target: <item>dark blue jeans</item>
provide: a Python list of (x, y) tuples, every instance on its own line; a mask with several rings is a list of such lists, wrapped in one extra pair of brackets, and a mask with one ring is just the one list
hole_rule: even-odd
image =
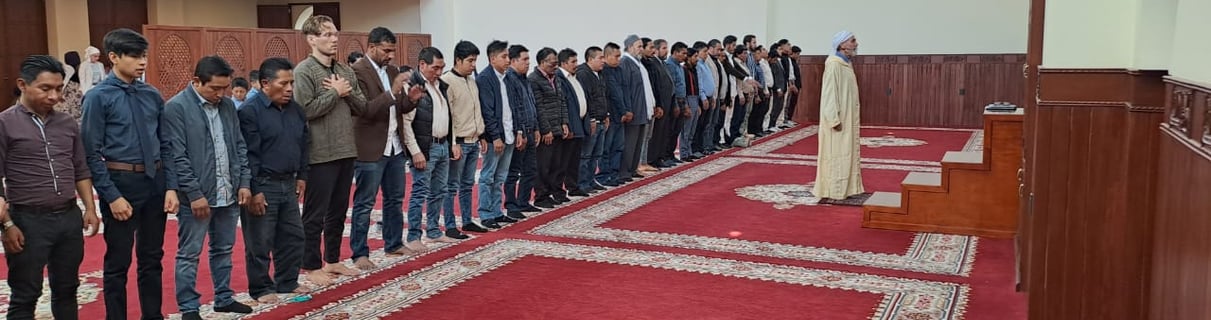
[(359, 161), (355, 163), (355, 169), (356, 189), (354, 195), (354, 203), (350, 239), (350, 246), (352, 253), (351, 259), (355, 260), (369, 255), (369, 249), (367, 243), (370, 221), (370, 216), (380, 190), (382, 191), (382, 215), (384, 248), (386, 252), (391, 252), (403, 246), (402, 239), (403, 220), (402, 205), (405, 194), (405, 154), (401, 153), (394, 156), (385, 156), (374, 162), (365, 162)]
[(481, 220), (494, 219), (503, 216), (502, 207), (503, 197), (503, 188), (509, 172), (515, 149), (513, 144), (506, 144), (502, 153), (498, 154), (493, 150), (488, 150), (484, 157), (484, 162), (479, 181), (479, 216)]
[(605, 132), (603, 138), (603, 147), (601, 159), (598, 165), (599, 169), (596, 176), (597, 182), (602, 183), (618, 182), (618, 177), (622, 162), (625, 138), (625, 124), (614, 122), (610, 126)]
[(439, 227), (440, 207), (446, 192), (446, 181), (448, 176), (450, 153), (450, 145), (446, 143), (434, 143), (431, 147), (425, 168), (421, 170), (412, 167), (413, 188), (409, 202), (407, 219), (408, 223), (407, 242), (420, 240), (422, 233), (421, 226), (422, 214), (424, 215), (425, 225), (424, 235), (431, 239), (439, 238), (443, 235)]
[(195, 216), (187, 201), (182, 201), (178, 216), (178, 251), (176, 255), (175, 280), (176, 295), (179, 311), (183, 313), (198, 311), (200, 306), (200, 295), (195, 288), (200, 254), (202, 253), (204, 242), (209, 241), (209, 264), (215, 297), (214, 307), (222, 307), (230, 305), (234, 302), (233, 291), (230, 286), (232, 263), (231, 257), (234, 245), (236, 229), (240, 214), (240, 207), (234, 204), (223, 207), (211, 207), (209, 217), (199, 219)]
[(447, 187), (447, 193), (443, 206), (443, 215), (445, 222), (445, 226), (447, 230), (458, 228), (454, 204), (457, 197), (458, 209), (461, 213), (461, 224), (466, 225), (472, 223), (472, 215), (476, 208), (472, 204), (472, 195), (476, 180), (476, 171), (478, 163), (480, 147), (478, 143), (473, 141), (472, 143), (462, 143), (453, 147), (461, 147), (461, 156), (459, 160), (450, 160)]
[(587, 138), (583, 139), (583, 144), (580, 151), (579, 166), (579, 174), (577, 184), (580, 191), (591, 191), (598, 173), (599, 163), (605, 162), (601, 160), (604, 151), (607, 133), (603, 123), (597, 127), (596, 132), (592, 132)]

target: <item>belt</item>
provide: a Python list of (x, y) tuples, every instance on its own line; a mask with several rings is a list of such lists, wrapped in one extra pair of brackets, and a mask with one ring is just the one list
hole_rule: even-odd
[(271, 180), (296, 180), (296, 173), (281, 173), (279, 174), (262, 174), (258, 177), (265, 178)]
[(448, 137), (444, 137), (440, 138), (434, 138), (432, 139), (433, 143), (438, 144), (446, 143), (448, 141)]
[(455, 139), (455, 142), (459, 144), (468, 144), (477, 143), (479, 139), (475, 138), (469, 138), (459, 137)]
[[(106, 163), (107, 169), (119, 171), (140, 172), (145, 172), (145, 166), (142, 164), (133, 164), (120, 162), (110, 161)], [(160, 161), (156, 161), (156, 170), (161, 169), (162, 165)]]
[(63, 213), (67, 212), (75, 206), (77, 201), (73, 200), (58, 205), (42, 206), (38, 206), (15, 204), (9, 204), (11, 212), (27, 214), (42, 214)]

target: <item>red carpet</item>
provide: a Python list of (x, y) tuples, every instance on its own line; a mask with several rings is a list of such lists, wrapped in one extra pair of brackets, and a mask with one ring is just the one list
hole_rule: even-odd
[[(256, 306), (253, 319), (361, 319), (371, 318), (480, 319), (757, 319), (1025, 319), (1024, 295), (1014, 292), (1014, 249), (1010, 241), (948, 235), (924, 234), (860, 228), (861, 207), (814, 205), (806, 184), (814, 177), (814, 158), (769, 155), (769, 150), (793, 154), (800, 150), (814, 150), (813, 127), (774, 134), (745, 149), (735, 149), (535, 216), (501, 230), (413, 257), (386, 259), (379, 250), (371, 257), (383, 269), (343, 280), (314, 294), (308, 302)], [(893, 147), (899, 151), (875, 155), (900, 162), (863, 161), (863, 176), (867, 191), (895, 191), (908, 171), (936, 171), (938, 166), (923, 162), (940, 160), (942, 150), (961, 150), (972, 132), (950, 131), (895, 130), (895, 135), (929, 142), (925, 146)], [(104, 314), (100, 270), (104, 247), (101, 236), (88, 239), (81, 295), (81, 318)], [(176, 223), (170, 220), (166, 240), (164, 313), (176, 313), (172, 276)], [(235, 248), (232, 288), (246, 293), (242, 238)], [(214, 299), (204, 256), (197, 285), (205, 304)], [(138, 314), (132, 272), (130, 316)], [(371, 228), (371, 248), (381, 248), (377, 228)], [(237, 315), (211, 313), (203, 306), (204, 317), (228, 319)], [(0, 302), (7, 302), (7, 287), (0, 283)], [(348, 259), (347, 240), (340, 248)], [(39, 312), (49, 316), (49, 304)], [(243, 292), (236, 299), (249, 301)]]
[[(976, 132), (970, 130), (948, 129), (912, 129), (873, 127), (863, 127), (861, 131), (862, 143), (861, 154), (864, 159), (886, 159), (939, 162), (947, 151), (962, 151)], [(769, 141), (766, 145), (740, 152), (739, 155), (752, 156), (765, 156), (810, 159), (818, 153), (818, 138), (815, 128), (809, 128), (815, 130), (793, 133), (782, 138)]]

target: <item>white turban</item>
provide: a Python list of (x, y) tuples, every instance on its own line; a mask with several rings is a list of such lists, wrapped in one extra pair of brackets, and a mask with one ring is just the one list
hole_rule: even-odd
[(836, 51), (842, 43), (846, 42), (854, 37), (853, 33), (847, 30), (844, 30), (837, 33), (833, 36), (832, 43), (831, 51)]
[(85, 55), (86, 59), (93, 54), (100, 54), (100, 50), (95, 47), (91, 46), (88, 46), (85, 51)]

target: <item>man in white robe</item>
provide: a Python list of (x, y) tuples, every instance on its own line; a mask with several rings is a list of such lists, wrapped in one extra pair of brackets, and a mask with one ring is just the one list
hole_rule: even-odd
[(836, 53), (827, 57), (822, 81), (818, 160), (816, 179), (812, 192), (817, 198), (841, 200), (864, 192), (860, 171), (859, 115), (860, 111), (858, 86), (851, 62), (856, 53), (858, 44), (853, 34), (847, 31), (841, 31), (834, 36), (831, 47)]

